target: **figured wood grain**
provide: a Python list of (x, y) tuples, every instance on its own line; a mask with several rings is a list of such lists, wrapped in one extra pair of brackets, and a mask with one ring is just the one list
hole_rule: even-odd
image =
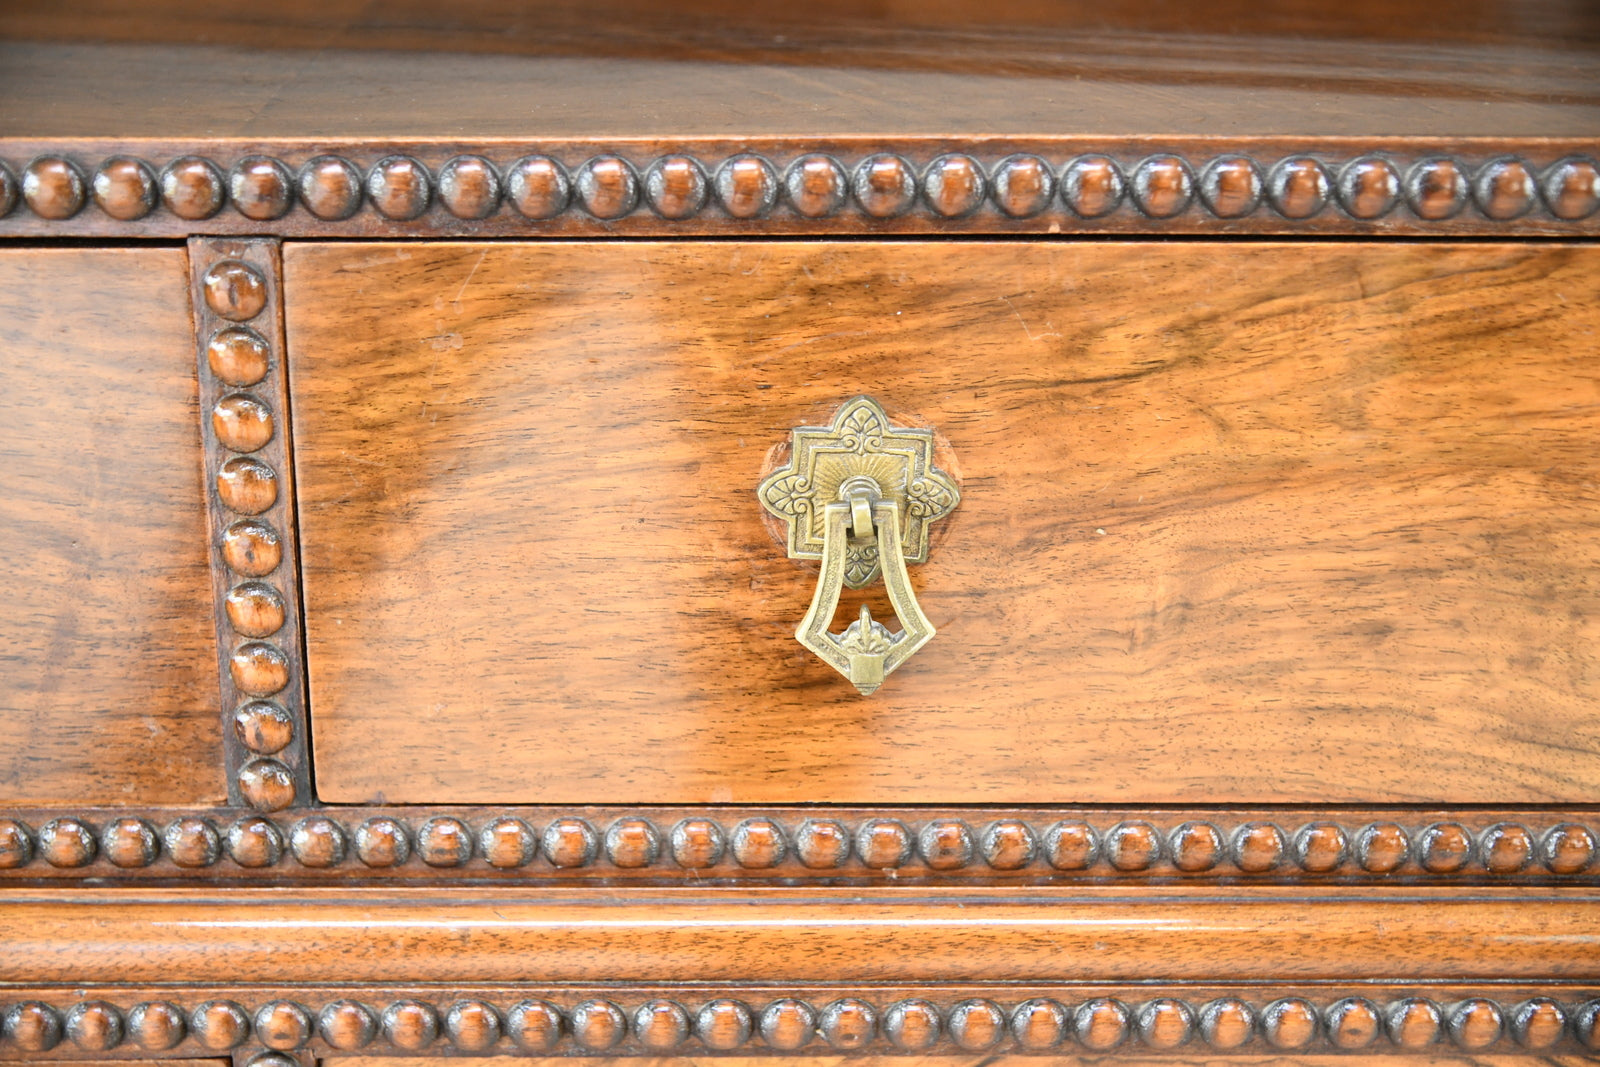
[(811, 888), (748, 891), (459, 887), (442, 890), (211, 888), (10, 890), (0, 905), (0, 964), (12, 985), (185, 983), (309, 986), (366, 983), (418, 985), (573, 984), (741, 986), (751, 998), (770, 986), (827, 1003), (829, 986), (856, 985), (889, 997), (905, 986), (1018, 987), (1067, 983), (1266, 983), (1270, 1000), (1288, 988), (1330, 983), (1388, 984), (1501, 982), (1571, 984), (1580, 1000), (1597, 978), (1596, 959), (1581, 948), (1600, 936), (1600, 905), (1590, 896), (1549, 890), (1422, 892), (1406, 889), (1271, 888), (1203, 893), (1150, 886), (1135, 893), (1104, 887), (1014, 890), (854, 890), (845, 900)]
[(223, 798), (211, 628), (203, 610), (209, 589), (186, 263), (182, 250), (19, 249), (0, 252), (0, 560), (0, 717), (7, 740), (0, 747), (0, 794), (8, 803), (209, 804)]
[[(1596, 382), (1590, 368), (1600, 263), (1586, 246), (901, 243), (771, 244), (289, 246), (285, 260), (318, 793), (332, 802), (1510, 802), (1587, 801), (1600, 781), (1593, 702), (1597, 687)], [(964, 498), (911, 578), (940, 635), (873, 698), (863, 700), (791, 639), (817, 572), (787, 558), (764, 526), (753, 489), (792, 426), (823, 423), (843, 399), (873, 394), (900, 424), (934, 426), (949, 442)]]
[[(1348, 1067), (1353, 1060), (1349, 1054), (1291, 1055), (1220, 1053), (1182, 1050), (1165, 1052), (1118, 1052), (1107, 1055), (1043, 1055), (999, 1059), (994, 1055), (954, 1055), (775, 1055), (730, 1056), (706, 1053), (670, 1057), (629, 1059), (630, 1067), (1005, 1067), (1007, 1062), (1056, 1067)], [(1578, 1053), (1534, 1057), (1525, 1053), (1479, 1054), (1440, 1052), (1423, 1054), (1407, 1051), (1386, 1054), (1363, 1050), (1359, 1062), (1372, 1067), (1590, 1067), (1594, 1057)], [(356, 1055), (328, 1057), (323, 1062), (338, 1067), (393, 1067), (394, 1057)], [(459, 1067), (459, 1058), (415, 1056), (406, 1058), (407, 1067)], [(570, 1062), (562, 1057), (520, 1059), (528, 1067), (556, 1067)]]

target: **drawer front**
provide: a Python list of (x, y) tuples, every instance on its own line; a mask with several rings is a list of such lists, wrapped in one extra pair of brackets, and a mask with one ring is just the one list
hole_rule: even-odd
[[(1600, 249), (1492, 244), (765, 242), (749, 243), (289, 245), (283, 257), (318, 795), (329, 802), (573, 803), (1573, 802), (1591, 798), (1600, 780), (1597, 488), (1600, 389), (1591, 366), (1600, 309)], [(939, 636), (868, 699), (794, 642), (818, 570), (786, 557), (755, 496), (794, 426), (819, 424), (856, 394), (875, 396), (898, 424), (934, 428), (963, 495), (911, 580)], [(880, 587), (844, 597), (837, 630), (864, 599), (888, 615)]]

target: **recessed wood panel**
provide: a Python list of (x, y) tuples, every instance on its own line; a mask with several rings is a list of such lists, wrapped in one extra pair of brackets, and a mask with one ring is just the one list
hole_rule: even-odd
[(0, 799), (13, 804), (212, 803), (224, 798), (202, 484), (186, 256), (181, 250), (13, 250), (0, 251), (0, 732)]
[[(1590, 800), (1600, 784), (1600, 627), (1599, 386), (1592, 368), (1600, 314), (1600, 251), (1580, 246), (1254, 243), (739, 243), (298, 245), (284, 252), (318, 789), (332, 802), (1533, 802)], [(863, 698), (792, 640), (816, 574), (772, 540), (753, 492), (774, 446), (862, 392), (949, 440), (964, 496), (911, 579), (940, 635), (871, 698)]]

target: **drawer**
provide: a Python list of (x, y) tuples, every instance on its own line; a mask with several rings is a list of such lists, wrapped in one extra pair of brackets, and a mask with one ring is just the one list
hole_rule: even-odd
[[(1583, 244), (1213, 242), (760, 242), (288, 244), (283, 262), (317, 794), (328, 803), (1581, 804), (1600, 786), (1599, 533), (1595, 524), (1600, 387), (1590, 366), (1600, 311), (1600, 252)], [(880, 401), (894, 425), (931, 429), (960, 496), (911, 581), (939, 635), (868, 698), (794, 641), (819, 571), (789, 557), (755, 493), (799, 426), (822, 425), (859, 394)], [(880, 585), (843, 596), (835, 631), (865, 598), (879, 619), (891, 614)]]

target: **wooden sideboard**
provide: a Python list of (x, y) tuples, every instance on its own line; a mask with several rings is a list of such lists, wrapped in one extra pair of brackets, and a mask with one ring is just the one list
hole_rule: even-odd
[(356, 1067), (488, 1057), (988, 1064), (1000, 1056), (1103, 1064), (1580, 1063), (1600, 1052), (1600, 376), (1600, 16), (1585, 2), (1347, 5), (901, 5), (543, 4), (207, 5), (0, 7), (0, 1060)]

